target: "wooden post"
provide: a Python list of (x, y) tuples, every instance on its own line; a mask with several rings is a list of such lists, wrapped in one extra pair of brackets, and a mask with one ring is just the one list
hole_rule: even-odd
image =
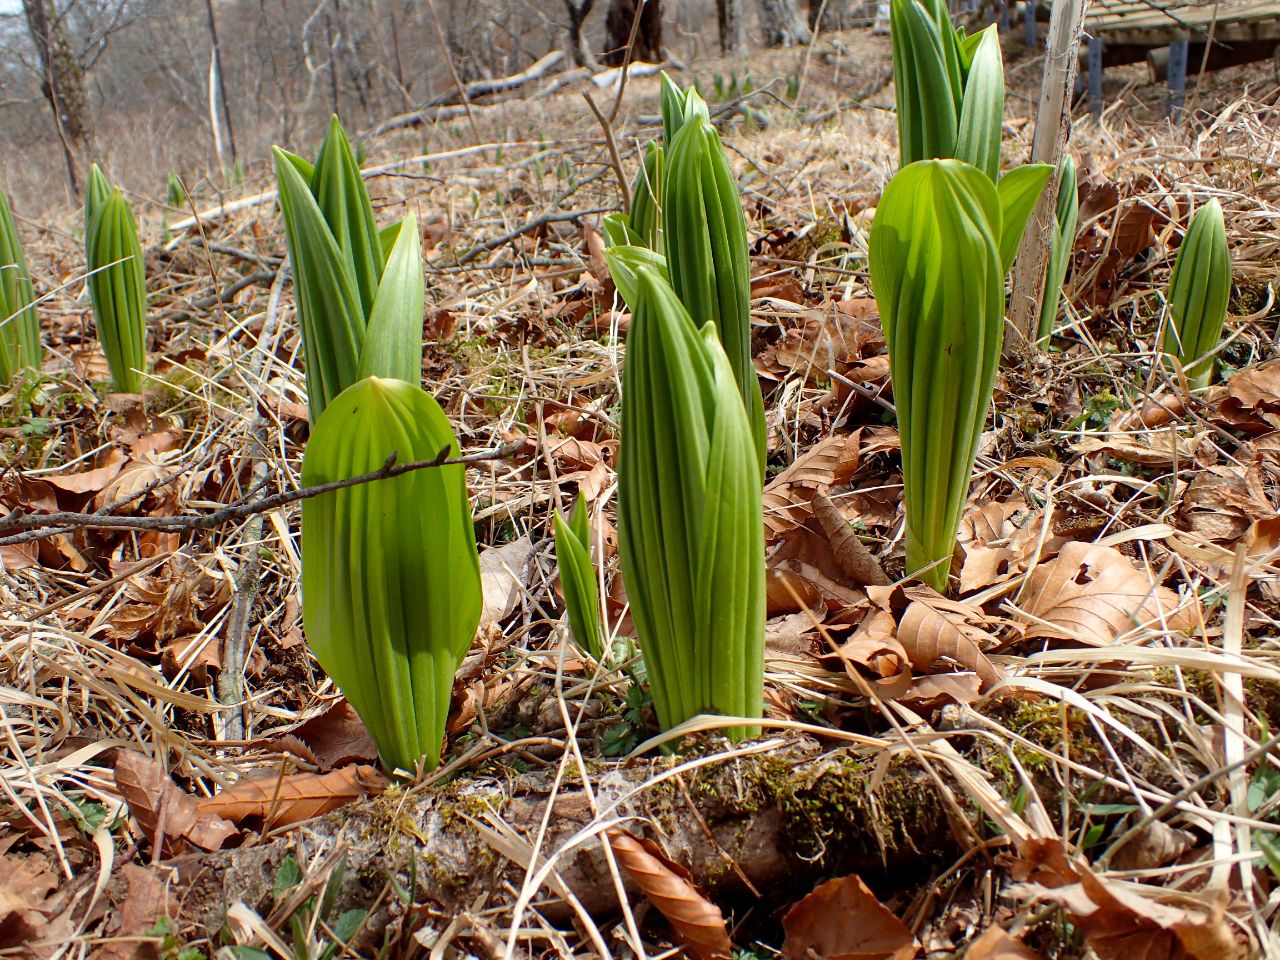
[(1102, 109), (1103, 40), (1099, 37), (1089, 37), (1087, 49), (1088, 71), (1088, 92), (1089, 110), (1095, 116), (1100, 116)]
[(1033, 49), (1037, 46), (1037, 28), (1036, 17), (1038, 6), (1037, 0), (1024, 0), (1023, 4), (1024, 18), (1024, 38), (1027, 46)]
[[(1044, 71), (1031, 157), (1032, 162), (1043, 162), (1058, 166), (1069, 138), (1071, 97), (1078, 58), (1078, 48), (1083, 26), (1086, 0), (1055, 0), (1051, 15)], [(1009, 323), (1006, 327), (1005, 354), (1018, 353), (1034, 342), (1052, 233), (1055, 228), (1055, 211), (1058, 176), (1056, 172), (1040, 197), (1020, 244), (1014, 267)]]

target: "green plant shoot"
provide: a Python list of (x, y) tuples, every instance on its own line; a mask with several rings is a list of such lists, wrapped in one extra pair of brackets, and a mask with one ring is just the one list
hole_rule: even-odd
[(18, 371), (24, 369), (39, 370), (43, 356), (38, 319), (34, 305), (35, 297), (24, 252), (6, 197), (0, 191), (0, 386), (9, 384)]
[(580, 494), (567, 522), (558, 509), (554, 514), (554, 529), (556, 556), (560, 571), (560, 579), (571, 632), (578, 645), (599, 663), (604, 659), (604, 633), (600, 619), (599, 592), (595, 567), (591, 559), (589, 520), (586, 503)]
[(143, 256), (131, 207), (120, 190), (111, 188), (96, 165), (92, 168), (86, 187), (85, 247), (88, 272), (87, 284), (92, 302), (97, 334), (106, 357), (115, 390), (126, 393), (141, 392), (146, 363), (146, 319), (147, 299)]
[[(454, 675), (473, 638), (481, 610), (481, 589), (476, 546), (462, 464), (413, 471), (396, 477), (348, 487), (305, 500), (302, 509), (303, 609), (307, 640), (320, 663), (362, 717), (387, 767), (413, 771), (420, 760), (429, 770), (439, 762)], [(400, 463), (433, 459), (443, 451), (456, 456), (458, 447), (451, 425), (434, 399), (419, 387), (398, 380), (366, 377), (336, 396), (316, 420), (303, 460), (302, 485), (322, 484), (378, 470), (394, 454)]]
[(1164, 351), (1176, 357), (1183, 366), (1192, 389), (1203, 389), (1211, 383), (1215, 362), (1211, 354), (1221, 339), (1228, 308), (1232, 278), (1232, 268), (1222, 209), (1215, 198), (1201, 207), (1192, 218), (1181, 244), (1170, 279), (1167, 298), (1170, 318), (1165, 330)]
[(1050, 243), (1050, 252), (1038, 326), (1037, 341), (1040, 346), (1046, 346), (1053, 331), (1063, 293), (1063, 289), (1075, 242), (1078, 223), (1078, 188), (1076, 167), (1073, 158), (1068, 155), (1062, 160), (1055, 212), (1055, 221)]

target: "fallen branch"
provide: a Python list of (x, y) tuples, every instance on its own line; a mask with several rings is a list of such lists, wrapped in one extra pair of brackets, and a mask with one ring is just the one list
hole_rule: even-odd
[(68, 512), (33, 515), (17, 509), (0, 519), (0, 531), (19, 530), (26, 532), (0, 538), (0, 546), (46, 538), (77, 529), (125, 529), (176, 532), (213, 529), (225, 523), (272, 511), (282, 506), (345, 488), (391, 478), (422, 469), (505, 459), (522, 450), (523, 442), (514, 442), (494, 448), (456, 457), (447, 457), (447, 448), (436, 457), (428, 460), (397, 464), (394, 452), (378, 470), (353, 477), (307, 487), (290, 489), (247, 503), (231, 505), (207, 514), (184, 514), (167, 517), (129, 517)]
[(435, 118), (433, 110), (440, 107), (458, 104), (496, 93), (507, 92), (544, 77), (565, 58), (563, 51), (555, 50), (545, 55), (521, 72), (502, 78), (475, 81), (463, 87), (460, 91), (456, 89), (431, 99), (421, 109), (392, 117), (369, 131), (360, 134), (357, 139), (375, 138), (393, 130), (419, 125)]

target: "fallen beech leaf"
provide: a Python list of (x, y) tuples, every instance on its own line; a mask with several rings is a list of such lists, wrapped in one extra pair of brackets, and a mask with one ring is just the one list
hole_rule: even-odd
[(998, 926), (989, 927), (978, 939), (972, 942), (965, 953), (965, 960), (1042, 960), (1041, 956), (1028, 948), (1020, 941), (1015, 939)]
[(376, 769), (365, 764), (339, 768), (324, 774), (300, 773), (284, 776), (268, 776), (241, 781), (213, 797), (200, 800), (200, 809), (204, 814), (216, 816), (238, 824), (250, 819), (261, 820), (265, 829), (279, 828), (314, 818), (368, 795), (377, 795), (383, 792), (389, 781)]
[(883, 350), (885, 343), (874, 300), (868, 298), (842, 302), (840, 309), (827, 308), (820, 311), (810, 311), (801, 327), (786, 330), (780, 340), (768, 349), (762, 359), (768, 366), (803, 373), (808, 380), (826, 380), (828, 372), (842, 361), (863, 359)]
[(913, 679), (908, 690), (897, 699), (901, 702), (922, 709), (935, 709), (951, 703), (963, 705), (971, 705), (979, 699), (982, 682), (976, 673), (943, 673)]
[(1193, 535), (1196, 540), (1231, 546), (1246, 532), (1254, 521), (1273, 516), (1275, 512), (1267, 498), (1263, 487), (1260, 468), (1255, 464), (1247, 468), (1235, 466), (1207, 467), (1198, 471), (1183, 494), (1177, 513), (1177, 529)]
[(1180, 419), (1185, 412), (1184, 399), (1179, 395), (1160, 394), (1145, 400), (1139, 410), (1129, 412), (1122, 416), (1116, 425), (1125, 430), (1135, 430), (1162, 426), (1175, 419)]
[(25, 543), (0, 545), (0, 570), (13, 571), (24, 569), (36, 565), (38, 556), (38, 548), (35, 542), (27, 542)]
[(846, 436), (829, 437), (817, 443), (768, 483), (763, 492), (766, 539), (771, 542), (784, 532), (804, 522), (811, 515), (810, 502), (819, 488), (840, 486), (849, 482), (860, 461), (861, 429)]
[(480, 628), (502, 621), (514, 611), (525, 588), (525, 577), (528, 561), (534, 549), (534, 545), (527, 533), (517, 539), (497, 547), (491, 547), (480, 554), (479, 564), (484, 602), (479, 624)]
[(1100, 453), (1122, 460), (1147, 466), (1166, 467), (1202, 462), (1213, 453), (1212, 447), (1206, 447), (1209, 430), (1200, 431), (1189, 437), (1184, 437), (1175, 431), (1162, 429), (1137, 433), (1114, 431), (1105, 436), (1091, 436), (1072, 446), (1073, 450), (1083, 456)]
[(781, 616), (767, 621), (765, 629), (765, 642), (766, 658), (770, 660), (806, 660), (811, 649), (811, 638), (815, 632), (814, 618), (809, 611), (802, 611)]
[(103, 463), (96, 468), (81, 472), (62, 475), (52, 475), (41, 478), (46, 482), (62, 491), (73, 494), (81, 494), (96, 493), (102, 489), (116, 477), (124, 467), (126, 460), (122, 452), (116, 449), (112, 449)]
[(905, 610), (898, 625), (897, 636), (917, 671), (928, 674), (936, 672), (936, 663), (946, 659), (977, 675), (983, 690), (987, 690), (1004, 677), (1004, 673), (987, 659), (973, 637), (981, 636), (994, 646), (994, 638), (949, 612), (944, 613), (939, 607), (924, 600), (914, 600)]
[(607, 838), (619, 864), (654, 906), (670, 923), (674, 931), (692, 955), (700, 960), (713, 960), (730, 957), (732, 949), (722, 912), (701, 893), (691, 880), (687, 870), (670, 860), (653, 842), (615, 828), (607, 831)]
[(874, 608), (862, 621), (851, 637), (837, 647), (835, 652), (851, 677), (857, 680), (861, 672), (855, 677), (854, 670), (860, 667), (873, 675), (869, 684), (883, 700), (896, 699), (908, 690), (912, 683), (911, 664), (906, 651), (896, 637), (896, 624), (891, 613)]
[[(1043, 511), (1032, 511), (1021, 497), (1001, 501), (987, 501), (963, 515), (957, 539), (963, 554), (960, 578), (960, 593), (967, 594), (1023, 574), (1036, 554), (1042, 531)], [(1046, 543), (1041, 552), (1050, 552)]]
[(905, 924), (880, 903), (857, 875), (851, 875), (825, 882), (791, 908), (783, 918), (785, 937), (782, 953), (784, 960), (911, 960), (919, 949)]
[(94, 960), (138, 960), (159, 955), (158, 951), (146, 952), (138, 941), (155, 928), (158, 919), (169, 917), (166, 883), (156, 869), (128, 862), (121, 871), (127, 884), (127, 890), (122, 901), (116, 904), (116, 919), (109, 938), (105, 938), (92, 956)]
[(876, 559), (851, 527), (840, 509), (825, 491), (819, 491), (813, 496), (812, 505), (814, 514), (831, 544), (835, 554), (835, 558), (845, 576), (857, 585), (887, 585), (891, 582)]
[(1114, 548), (1072, 541), (1063, 546), (1057, 558), (1039, 566), (1030, 576), (1019, 606), (1039, 621), (1028, 624), (1026, 637), (1071, 640), (1093, 646), (1105, 646), (1140, 625), (1182, 631), (1191, 630), (1197, 622), (1190, 607), (1179, 609), (1179, 596), (1167, 588), (1153, 583), (1122, 554)]
[[(1111, 858), (1111, 866), (1117, 870), (1153, 869), (1174, 863), (1185, 853), (1199, 844), (1195, 835), (1185, 830), (1175, 828), (1160, 820), (1154, 820), (1124, 844)], [(1124, 831), (1130, 823), (1117, 828), (1118, 834)]]
[(1191, 905), (1160, 902), (1143, 894), (1161, 895), (1160, 889), (1099, 878), (1081, 863), (1073, 867), (1080, 881), (1052, 889), (1032, 883), (1012, 890), (1013, 894), (1034, 901), (1055, 903), (1064, 907), (1084, 934), (1086, 942), (1101, 960), (1242, 960), (1247, 954), (1247, 947), (1236, 939), (1219, 902)]
[(766, 570), (766, 608), (769, 616), (806, 610), (819, 614), (824, 610), (833, 610), (862, 605), (866, 599), (861, 592), (838, 583), (810, 564), (793, 559), (769, 564)]
[(163, 768), (150, 757), (134, 750), (121, 750), (117, 756), (114, 769), (115, 784), (146, 839), (154, 845), (161, 838), (163, 851), (179, 853), (189, 844), (211, 851), (220, 849), (226, 840), (237, 832), (236, 828), (225, 820), (201, 809), (201, 803), (178, 788)]
[(320, 770), (324, 771), (354, 762), (375, 763), (378, 758), (377, 749), (362, 720), (347, 700), (343, 697), (322, 713), (307, 720), (289, 733), (307, 746)]
[(1255, 435), (1265, 434), (1280, 428), (1280, 361), (1272, 360), (1253, 367), (1243, 369), (1235, 373), (1226, 384), (1212, 388), (1206, 398), (1210, 407), (1216, 409), (1217, 419), (1230, 427)]
[(36, 856), (26, 857), (6, 853), (0, 860), (0, 949), (26, 949), (31, 942), (50, 936), (50, 921), (55, 913), (49, 901), (61, 882), (53, 868)]

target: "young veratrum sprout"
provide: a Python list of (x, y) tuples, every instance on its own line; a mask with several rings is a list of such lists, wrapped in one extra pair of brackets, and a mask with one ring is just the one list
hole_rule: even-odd
[(599, 591), (594, 567), (591, 558), (588, 510), (585, 501), (580, 495), (567, 522), (558, 509), (554, 515), (554, 532), (556, 556), (560, 572), (560, 579), (571, 632), (575, 641), (597, 662), (603, 661), (604, 639), (599, 610)]
[(1001, 50), (995, 25), (965, 37), (954, 28), (944, 0), (890, 0), (893, 68), (899, 133), (900, 167), (929, 158), (960, 158), (980, 168), (993, 182), (998, 175), (1004, 101), (1004, 80)]
[[(893, 178), (881, 198), (871, 232), (869, 250), (871, 281), (888, 344), (902, 450), (906, 523), (906, 569), (940, 592), (945, 592), (955, 538), (1000, 359), (1004, 317), (1004, 278), (1038, 191), (1042, 189), (1051, 169), (1044, 165), (1023, 167), (1003, 179), (999, 191), (979, 168), (957, 160), (927, 160), (908, 165)], [(1040, 183), (1035, 193), (1028, 188), (1034, 178)]]
[[(303, 608), (307, 640), (318, 660), (360, 714), (387, 766), (413, 772), (420, 761), (429, 770), (439, 762), (454, 672), (472, 641), (481, 611), (481, 587), (475, 539), (462, 464), (423, 469), (305, 499), (302, 510)], [(302, 483), (311, 486), (379, 470), (393, 452), (401, 463), (434, 459), (443, 449), (455, 456), (458, 444), (447, 418), (434, 399), (418, 386), (370, 376), (337, 395), (316, 420), (304, 455)]]
[(1050, 253), (1038, 327), (1037, 340), (1042, 347), (1047, 344), (1057, 317), (1064, 283), (1074, 247), (1078, 222), (1078, 192), (1076, 168), (1073, 158), (1068, 155), (1062, 160), (1055, 214), (1055, 222), (1050, 244)]
[(1183, 366), (1192, 389), (1203, 389), (1209, 385), (1214, 371), (1214, 358), (1209, 356), (1221, 339), (1230, 296), (1232, 267), (1227, 242), (1223, 213), (1217, 200), (1213, 199), (1200, 208), (1193, 217), (1180, 247), (1170, 279), (1167, 298), (1171, 322), (1166, 326), (1164, 351), (1176, 357)]
[(371, 203), (349, 141), (335, 116), (314, 165), (277, 147), (273, 150), (303, 338), (310, 411), (313, 422), (336, 395), (365, 376), (380, 376), (418, 383), (421, 369), (424, 280), (416, 221), (412, 214), (380, 232), (375, 227)]
[(5, 195), (0, 191), (0, 386), (9, 384), (18, 371), (24, 369), (39, 370), (43, 355), (34, 294), (23, 249)]
[(122, 192), (111, 187), (95, 163), (87, 179), (85, 205), (85, 249), (89, 275), (87, 280), (99, 339), (106, 357), (115, 389), (125, 393), (141, 392), (145, 363), (146, 313), (147, 300), (143, 256), (132, 211)]
[[(649, 266), (636, 269), (633, 311), (624, 366), (618, 505), (619, 546), (624, 577), (660, 724), (666, 730), (702, 712), (755, 719), (762, 715), (765, 600), (762, 502), (757, 447), (734, 375), (712, 323), (697, 327), (671, 287)], [(732, 736), (752, 735), (757, 728), (743, 725), (729, 730)]]

